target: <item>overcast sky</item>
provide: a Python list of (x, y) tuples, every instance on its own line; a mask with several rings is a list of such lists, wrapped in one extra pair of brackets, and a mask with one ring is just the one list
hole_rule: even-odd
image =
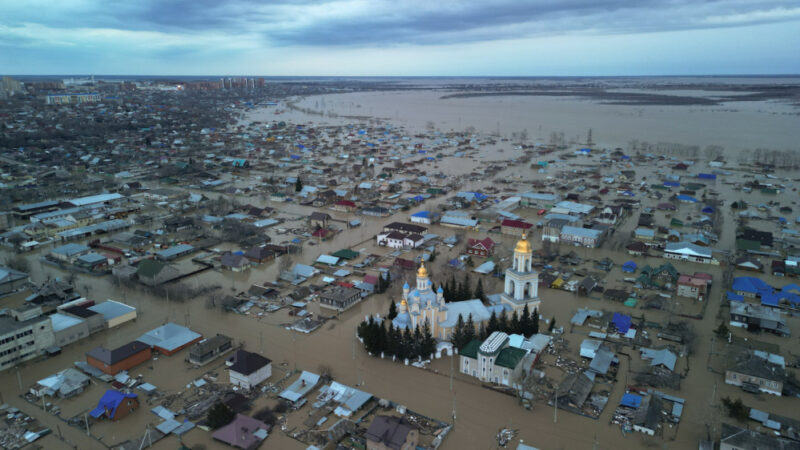
[(724, 74), (800, 74), (800, 1), (703, 0), (307, 0), (24, 0), (0, 0), (0, 73), (13, 74), (293, 75), (510, 76)]

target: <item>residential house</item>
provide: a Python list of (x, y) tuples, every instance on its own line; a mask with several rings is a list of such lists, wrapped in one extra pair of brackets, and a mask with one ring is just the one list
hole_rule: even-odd
[(411, 450), (416, 448), (419, 441), (419, 431), (409, 422), (405, 418), (393, 416), (377, 415), (373, 419), (365, 435), (368, 450)]
[(325, 291), (320, 294), (320, 307), (334, 309), (341, 312), (348, 309), (361, 300), (361, 292), (357, 289), (340, 286), (333, 286), (333, 287)]
[(795, 441), (776, 436), (771, 432), (767, 433), (754, 430), (746, 429), (723, 423), (721, 437), (719, 445), (719, 450), (758, 450), (762, 449), (785, 450), (800, 450), (800, 443)]
[(139, 337), (138, 341), (150, 345), (153, 350), (158, 352), (163, 355), (170, 356), (185, 348), (190, 346), (198, 342), (202, 339), (202, 335), (193, 331), (186, 327), (169, 322), (146, 333)]
[(354, 212), (357, 208), (356, 202), (349, 200), (342, 199), (335, 202), (331, 209), (338, 211), (345, 212)]
[(318, 212), (316, 211), (311, 213), (309, 217), (309, 224), (311, 228), (325, 228), (328, 224), (332, 217), (328, 214), (323, 212)]
[(133, 341), (112, 350), (105, 349), (104, 347), (96, 347), (88, 352), (86, 354), (88, 364), (110, 375), (114, 375), (124, 370), (128, 370), (150, 360), (152, 356), (151, 347), (143, 342)]
[(228, 424), (216, 430), (212, 435), (213, 439), (244, 450), (254, 450), (258, 448), (266, 438), (270, 429), (269, 425), (265, 423), (242, 414), (237, 414), (233, 420)]
[(403, 248), (405, 241), (406, 234), (396, 231), (380, 233), (377, 236), (377, 244), (380, 246), (386, 246), (390, 248)]
[(240, 272), (246, 270), (250, 268), (250, 261), (244, 254), (238, 253), (227, 252), (222, 255), (220, 260), (222, 268), (236, 272)]
[(782, 359), (768, 353), (735, 347), (729, 350), (726, 361), (725, 383), (730, 385), (739, 386), (750, 392), (764, 392), (778, 396), (782, 396), (783, 386), (786, 375), (784, 367), (781, 363)]
[(533, 225), (529, 223), (520, 220), (504, 219), (501, 223), (501, 233), (509, 235), (519, 236), (523, 234), (523, 232), (528, 232)]
[(467, 243), (467, 248), (466, 253), (470, 255), (480, 256), (485, 258), (491, 256), (496, 245), (496, 244), (491, 238), (487, 237), (481, 240), (475, 239), (470, 238)]
[(104, 394), (99, 401), (97, 406), (88, 414), (95, 419), (105, 418), (114, 421), (123, 419), (136, 410), (139, 406), (138, 398), (136, 394), (130, 393), (125, 393), (112, 389), (108, 389)]
[(577, 245), (592, 248), (596, 248), (600, 243), (604, 235), (604, 231), (596, 229), (592, 229), (570, 226), (564, 226), (559, 237), (560, 241), (569, 244)]
[(763, 330), (781, 336), (789, 336), (790, 332), (785, 319), (780, 311), (769, 307), (741, 302), (731, 302), (730, 307), (730, 325), (735, 327), (744, 328), (753, 331)]
[(706, 297), (706, 291), (708, 287), (708, 283), (707, 280), (688, 275), (680, 275), (677, 284), (677, 296), (703, 301)]
[(202, 366), (214, 360), (233, 348), (232, 344), (233, 340), (229, 337), (221, 334), (218, 334), (210, 338), (199, 341), (195, 345), (190, 348), (189, 357), (189, 362), (195, 365)]
[(756, 272), (763, 272), (763, 265), (760, 261), (755, 258), (748, 256), (744, 256), (737, 259), (734, 263), (736, 267), (741, 270), (751, 271)]
[(694, 244), (683, 242), (676, 243), (668, 243), (664, 251), (664, 258), (695, 262), (708, 264), (714, 262), (711, 249), (707, 247), (698, 246)]
[(271, 360), (256, 353), (249, 352), (244, 350), (237, 350), (232, 356), (227, 359), (226, 364), (229, 370), (230, 383), (241, 387), (245, 389), (251, 389), (258, 385), (271, 376), (272, 369), (271, 364)]
[(152, 259), (144, 259), (137, 264), (135, 273), (138, 280), (144, 284), (151, 286), (157, 286), (178, 277), (180, 273), (177, 268), (163, 262)]
[(249, 249), (243, 254), (247, 259), (253, 263), (259, 264), (270, 261), (276, 257), (275, 251), (272, 250), (265, 247), (257, 246)]
[(418, 223), (425, 224), (429, 225), (433, 223), (438, 216), (438, 214), (430, 211), (422, 211), (415, 213), (410, 216), (410, 221), (414, 223)]

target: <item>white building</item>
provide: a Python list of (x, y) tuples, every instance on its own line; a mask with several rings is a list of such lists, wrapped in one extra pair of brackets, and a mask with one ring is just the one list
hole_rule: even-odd
[(523, 368), (523, 361), (528, 352), (523, 349), (509, 346), (509, 337), (505, 332), (495, 331), (482, 343), (477, 340), (472, 340), (460, 353), (460, 372), (477, 378), (482, 381), (511, 386)]
[(515, 310), (519, 312), (527, 305), (530, 312), (536, 309), (541, 312), (540, 305), (541, 301), (538, 296), (538, 273), (532, 267), (532, 247), (524, 232), (522, 237), (515, 246), (512, 267), (506, 270), (504, 291), (501, 295), (501, 301), (509, 305)]
[(239, 350), (225, 362), (229, 369), (230, 383), (241, 387), (245, 389), (250, 389), (256, 386), (271, 376), (271, 361), (261, 355), (243, 350)]

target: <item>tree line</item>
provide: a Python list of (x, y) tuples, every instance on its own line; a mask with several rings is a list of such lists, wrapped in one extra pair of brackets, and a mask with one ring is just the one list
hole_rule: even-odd
[[(441, 285), (445, 302), (455, 302), (476, 299), (486, 302), (487, 300), (482, 281), (480, 278), (474, 290), (472, 289), (469, 274), (465, 273), (464, 278), (457, 282), (454, 274), (450, 280)], [(434, 292), (438, 292), (437, 285), (433, 285)]]
[(366, 350), (373, 355), (383, 354), (391, 355), (399, 359), (429, 358), (436, 350), (436, 342), (431, 333), (430, 328), (426, 321), (421, 330), (418, 324), (412, 333), (409, 328), (402, 329), (392, 325), (391, 320), (376, 321), (372, 316), (368, 320), (362, 321), (357, 330), (358, 335), (362, 340)]

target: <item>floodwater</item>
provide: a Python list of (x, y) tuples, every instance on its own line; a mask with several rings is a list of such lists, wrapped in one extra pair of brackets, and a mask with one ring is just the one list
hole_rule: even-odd
[[(601, 147), (627, 147), (632, 139), (653, 144), (662, 142), (702, 146), (719, 145), (732, 152), (758, 148), (782, 150), (795, 148), (800, 138), (797, 107), (776, 101), (730, 102), (718, 106), (612, 105), (575, 97), (502, 96), (440, 99), (451, 92), (419, 90), (390, 92), (363, 92), (312, 96), (302, 99), (296, 106), (324, 113), (324, 117), (317, 116), (321, 121), (336, 123), (331, 115), (377, 117), (413, 129), (424, 130), (430, 121), (441, 131), (462, 130), (471, 126), (483, 133), (498, 133), (507, 137), (526, 130), (531, 142), (547, 143), (551, 133), (564, 133), (567, 139), (584, 142), (591, 127), (593, 140)], [(710, 92), (708, 96), (713, 98), (726, 93)], [(267, 109), (264, 119), (273, 119), (280, 116), (270, 116)], [(625, 89), (630, 92), (651, 92), (646, 90)], [(657, 91), (661, 94), (672, 95), (672, 91)]]
[[(396, 298), (399, 282), (386, 294), (371, 297), (309, 335), (286, 331), (281, 324), (292, 320), (285, 311), (259, 317), (226, 313), (206, 307), (206, 295), (181, 303), (114, 286), (109, 277), (95, 278), (78, 274), (77, 289), (88, 298), (98, 301), (111, 298), (127, 302), (140, 309), (137, 322), (104, 332), (65, 348), (61, 355), (0, 373), (0, 391), (5, 401), (34, 415), (55, 431), (41, 442), (48, 448), (70, 448), (57, 438), (59, 434), (79, 448), (102, 448), (100, 443), (22, 400), (19, 395), (39, 379), (72, 365), (94, 346), (116, 347), (169, 320), (187, 326), (207, 336), (222, 332), (273, 360), (273, 381), (291, 369), (316, 371), (328, 367), (336, 380), (398, 402), (424, 415), (455, 423), (454, 431), (445, 439), (443, 449), (496, 448), (495, 433), (504, 426), (520, 430), (518, 438), (541, 449), (634, 449), (648, 446), (679, 449), (696, 447), (698, 440), (719, 431), (723, 413), (719, 404), (722, 397), (742, 398), (750, 406), (793, 417), (793, 399), (749, 395), (725, 384), (722, 376), (707, 369), (710, 361), (714, 369), (721, 344), (711, 342), (721, 298), (727, 286), (721, 286), (722, 267), (676, 262), (680, 272), (707, 271), (715, 276), (704, 320), (691, 322), (698, 336), (694, 354), (678, 364), (690, 370), (679, 391), (666, 391), (687, 399), (683, 418), (672, 441), (635, 434), (625, 436), (609, 421), (624, 389), (628, 363), (623, 357), (619, 380), (611, 390), (608, 406), (597, 421), (559, 410), (557, 414), (543, 402), (536, 402), (531, 412), (520, 407), (514, 398), (482, 388), (474, 379), (458, 374), (450, 378), (452, 364), (449, 357), (434, 362), (428, 371), (368, 356), (355, 341), (355, 328), (365, 315), (387, 311), (390, 298)], [(251, 118), (342, 123), (349, 107), (353, 114), (398, 118), (391, 121), (422, 130), (428, 120), (435, 120), (439, 128), (464, 128), (470, 124), (487, 133), (494, 131), (494, 122), (501, 122), (501, 134), (527, 128), (533, 137), (541, 122), (544, 137), (548, 124), (564, 126), (551, 116), (566, 117), (575, 111), (575, 133), (584, 133), (582, 120), (606, 121), (609, 127), (587, 124), (601, 143), (618, 133), (622, 143), (647, 135), (640, 127), (620, 125), (638, 123), (636, 114), (606, 117), (596, 108), (610, 108), (621, 113), (627, 109), (581, 101), (519, 98), (496, 98), (436, 100), (437, 94), (426, 92), (348, 94), (325, 96), (326, 108), (333, 108), (341, 117), (321, 118), (292, 111), (278, 117), (268, 109)], [(170, 394), (185, 390), (187, 383), (212, 370), (224, 381), (228, 375), (216, 363), (201, 369), (188, 368), (185, 351), (172, 357), (164, 357), (131, 371)], [(330, 241), (305, 246), (302, 254), (292, 256), (294, 261), (311, 264), (319, 254), (349, 248), (385, 256), (388, 250), (374, 246), (373, 237), (385, 222), (405, 219), (404, 213), (388, 218), (361, 217), (362, 227), (344, 231)], [(666, 322), (672, 313), (634, 310), (612, 302), (579, 297), (563, 291), (540, 289), (543, 317), (565, 325), (578, 307), (620, 311), (636, 315), (647, 314), (647, 320)], [(280, 262), (274, 261), (241, 273), (208, 271), (185, 282), (196, 287), (219, 285), (225, 294), (246, 291), (251, 283), (275, 280)], [(146, 405), (120, 423), (94, 425), (91, 431), (106, 446), (143, 435), (146, 424), (158, 423), (157, 417), (148, 411), (153, 405)], [(499, 144), (483, 146), (476, 158), (448, 156), (437, 164), (452, 174), (469, 172), (489, 160), (498, 161), (516, 156), (511, 152), (498, 154)], [(552, 176), (563, 180), (575, 166), (575, 160), (549, 167), (547, 174), (514, 165), (492, 178), (524, 179), (513, 185), (522, 192), (531, 180)], [(50, 401), (62, 407), (62, 417), (78, 415), (94, 407), (105, 386), (95, 385), (76, 399)], [(273, 203), (258, 195), (236, 197), (239, 202), (278, 208), (281, 216), (299, 224), (314, 208)], [(718, 114), (711, 112), (663, 110), (644, 113), (654, 128), (668, 136), (670, 126), (650, 116), (676, 117)], [(37, 262), (44, 249), (28, 255), (34, 282), (66, 275), (63, 271)], [(610, 245), (598, 250), (575, 249), (579, 256), (586, 259), (612, 258), (618, 265), (632, 258)], [(442, 264), (460, 252), (440, 247), (440, 257), (430, 270), (434, 282), (443, 282), (450, 273)], [(226, 448), (201, 430), (193, 430), (182, 437), (186, 445), (204, 444), (208, 448)], [(733, 248), (735, 217), (726, 209), (719, 248)], [(304, 448), (297, 442), (275, 431), (263, 447)], [(651, 177), (668, 166), (652, 165), (636, 166), (637, 176)], [(574, 357), (584, 335), (568, 330), (569, 354)], [(606, 287), (623, 287), (618, 267), (608, 274)], [(699, 206), (681, 205), (674, 217), (697, 216)], [(761, 336), (757, 337), (792, 350), (795, 341)], [(726, 200), (735, 198), (730, 187), (719, 182), (714, 187)], [(173, 435), (158, 443), (154, 448), (174, 448), (179, 444)], [(516, 237), (492, 235), (507, 249), (513, 248)], [(617, 232), (620, 236), (634, 229), (636, 212)], [(496, 279), (483, 279), (488, 294), (501, 289)], [(405, 213), (433, 208), (444, 199), (434, 199)], [(478, 189), (494, 184), (492, 179), (471, 182), (469, 188)], [(456, 231), (433, 225), (430, 231), (446, 237)], [(661, 264), (661, 258), (633, 258), (638, 264)], [(517, 210), (518, 214), (535, 223), (535, 210)], [(274, 243), (292, 238), (269, 229)], [(769, 199), (761, 194), (752, 194), (746, 199), (753, 204)], [(692, 128), (691, 119), (681, 118), (675, 126)], [(353, 215), (329, 211), (336, 219), (349, 220)], [(580, 104), (594, 111), (583, 116), (575, 110)], [(687, 138), (700, 136), (700, 129), (686, 135), (688, 144), (700, 143)], [(486, 237), (485, 232), (467, 232), (465, 237)], [(312, 97), (301, 101), (311, 107), (319, 100)], [(786, 282), (766, 276), (767, 281), (780, 286)], [(789, 326), (797, 331), (798, 319), (790, 318)], [(782, 116), (768, 116), (779, 123), (773, 127), (781, 128)], [(798, 132), (787, 128), (782, 132), (796, 138)], [(480, 104), (475, 108), (464, 107), (464, 102)], [(556, 368), (547, 368), (548, 375), (559, 373)], [(531, 237), (538, 248), (539, 235)], [(309, 307), (318, 314), (317, 303)], [(733, 124), (723, 124), (733, 133)], [(292, 228), (291, 222), (277, 227)], [(760, 146), (776, 145), (773, 140)]]

